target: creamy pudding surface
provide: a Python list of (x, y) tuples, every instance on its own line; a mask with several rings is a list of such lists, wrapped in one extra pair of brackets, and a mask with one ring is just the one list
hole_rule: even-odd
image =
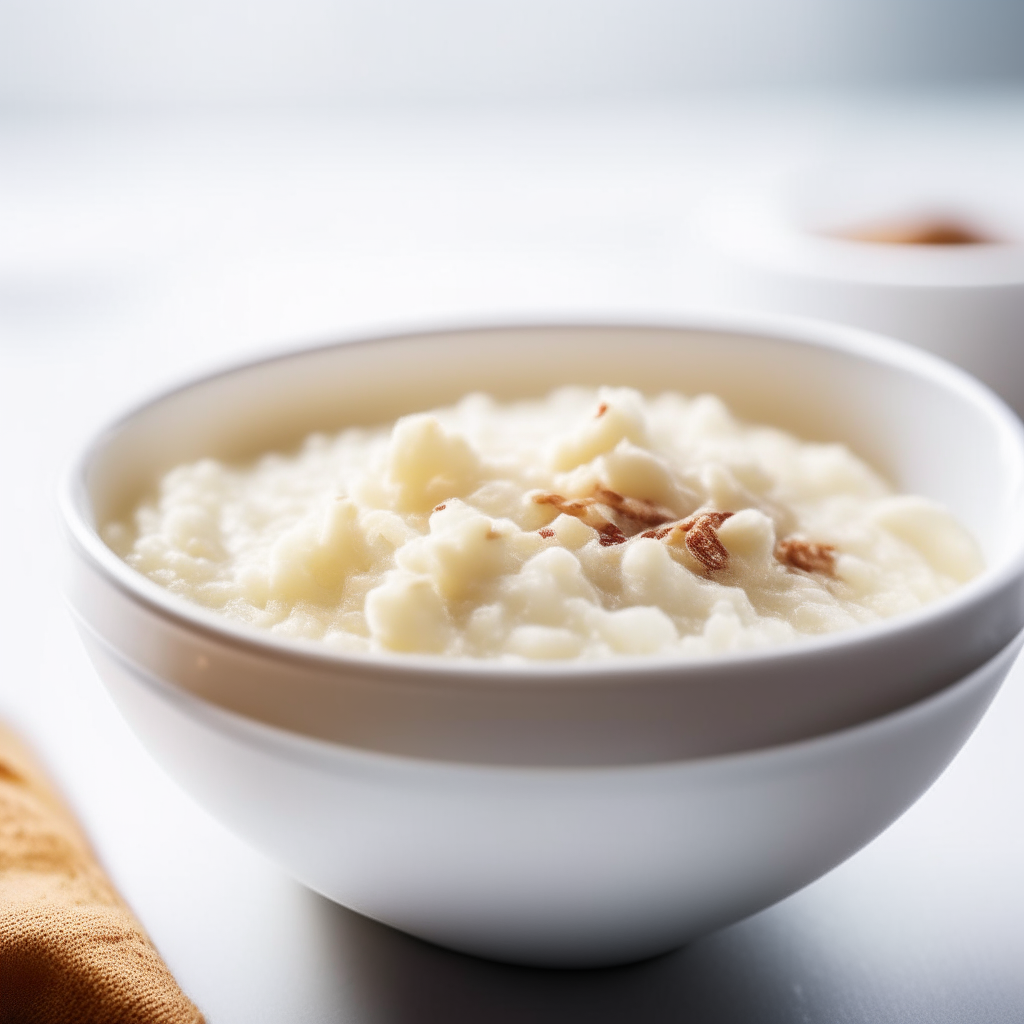
[(716, 396), (643, 395), (628, 388), (562, 388), (544, 399), (504, 404), (474, 393), (452, 407), (403, 417), (391, 426), (310, 435), (296, 454), (268, 454), (245, 466), (205, 459), (170, 470), (129, 522), (107, 523), (103, 539), (131, 566), (176, 594), (282, 637), (315, 640), (347, 652), (405, 652), (506, 659), (558, 659), (670, 653), (686, 657), (779, 645), (908, 612), (948, 593), (984, 567), (974, 539), (943, 508), (924, 498), (900, 495), (842, 444), (806, 443), (778, 429), (740, 422)]

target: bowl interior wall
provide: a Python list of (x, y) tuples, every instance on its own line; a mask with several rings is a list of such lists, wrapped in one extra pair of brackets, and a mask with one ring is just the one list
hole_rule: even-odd
[(96, 447), (85, 482), (96, 523), (124, 516), (166, 470), (179, 463), (208, 456), (233, 461), (250, 459), (267, 450), (291, 450), (311, 431), (387, 423), (402, 414), (451, 403), (469, 391), (486, 391), (503, 400), (541, 396), (560, 384), (629, 385), (647, 392), (717, 393), (746, 420), (776, 425), (809, 440), (842, 441), (884, 473), (899, 490), (925, 495), (943, 503), (974, 532), (991, 566), (1018, 549), (1021, 479), (1015, 456), (989, 412), (937, 378), (846, 351), (780, 338), (701, 330), (617, 327), (555, 327), (480, 330), (405, 337), (312, 350), (228, 372), (167, 395), (124, 420)]

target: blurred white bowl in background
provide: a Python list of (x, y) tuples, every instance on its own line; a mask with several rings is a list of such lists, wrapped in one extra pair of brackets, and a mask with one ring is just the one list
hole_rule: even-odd
[[(1024, 192), (1020, 188), (1024, 167), (959, 160), (894, 160), (814, 166), (723, 187), (706, 205), (701, 216), (701, 235), (709, 250), (704, 268), (706, 301), (713, 305), (816, 317), (878, 331), (927, 349), (962, 366), (996, 390), (1020, 414), (1024, 414)], [(894, 244), (883, 237), (925, 235), (975, 235), (976, 244)]]

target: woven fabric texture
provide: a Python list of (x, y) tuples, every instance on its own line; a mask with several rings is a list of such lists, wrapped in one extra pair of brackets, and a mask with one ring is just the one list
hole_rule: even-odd
[(102, 871), (79, 827), (25, 747), (0, 724), (0, 1024), (202, 1024), (204, 1018), (182, 992), (135, 917)]

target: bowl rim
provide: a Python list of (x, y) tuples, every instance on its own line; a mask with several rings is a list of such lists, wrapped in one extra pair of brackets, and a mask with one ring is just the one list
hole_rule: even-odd
[(993, 687), (986, 708), (1015, 664), (1024, 645), (1024, 628), (982, 662), (944, 687), (875, 716), (802, 737), (757, 746), (664, 760), (574, 764), (514, 763), (452, 759), (364, 747), (334, 740), (330, 741), (252, 717), (177, 686), (144, 670), (133, 672), (133, 683), (176, 707), (179, 713), (269, 756), (284, 758), (313, 768), (333, 772), (343, 771), (354, 762), (386, 769), (398, 765), (421, 772), (427, 767), (431, 772), (460, 775), (485, 773), (494, 778), (518, 776), (576, 778), (610, 777), (623, 775), (672, 775), (680, 771), (704, 771), (709, 767), (756, 765), (770, 759), (802, 759), (823, 749), (860, 746), (864, 736), (873, 732), (899, 729), (899, 724), (959, 701), (965, 691), (986, 687), (985, 676), (1008, 661), (1003, 680)]
[(130, 567), (102, 539), (92, 519), (86, 480), (88, 468), (107, 443), (138, 415), (193, 388), (242, 372), (331, 350), (468, 334), (532, 331), (631, 330), (657, 332), (681, 331), (757, 336), (807, 347), (822, 347), (925, 377), (980, 408), (992, 423), (997, 444), (1011, 457), (1012, 477), (1006, 486), (1024, 508), (1024, 425), (996, 393), (958, 367), (923, 350), (875, 332), (803, 317), (772, 314), (697, 310), (663, 319), (505, 319), (375, 333), (357, 331), (325, 342), (288, 347), (250, 359), (236, 360), (212, 371), (196, 373), (133, 404), (90, 436), (62, 474), (57, 497), (61, 522), (70, 544), (108, 581), (129, 598), (165, 620), (233, 648), (315, 668), (359, 672), (363, 677), (386, 676), (390, 682), (415, 683), (425, 675), (446, 678), (452, 684), (513, 682), (525, 685), (546, 680), (586, 678), (590, 683), (619, 683), (622, 678), (666, 670), (686, 676), (722, 672), (770, 663), (781, 667), (826, 653), (839, 654), (944, 622), (952, 623), (974, 605), (1024, 577), (1024, 526), (1008, 556), (949, 594), (918, 609), (876, 622), (775, 647), (691, 657), (672, 654), (536, 661), (385, 652), (340, 652), (316, 641), (279, 637), (265, 630), (233, 620), (171, 592)]

